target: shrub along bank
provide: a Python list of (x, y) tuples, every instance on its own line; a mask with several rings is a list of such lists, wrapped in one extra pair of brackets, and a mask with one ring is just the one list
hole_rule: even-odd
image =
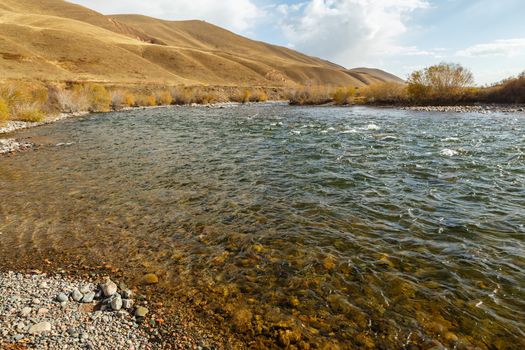
[(525, 103), (525, 73), (488, 87), (473, 87), (473, 75), (468, 69), (456, 64), (441, 63), (412, 73), (405, 83), (385, 82), (359, 88), (354, 87), (303, 86), (292, 88), (233, 87), (187, 86), (124, 86), (77, 82), (57, 83), (37, 81), (11, 81), (0, 83), (0, 123), (10, 120), (33, 122), (42, 121), (46, 115), (79, 112), (104, 112), (131, 107), (140, 107), (170, 105), (208, 104), (224, 102), (263, 102), (269, 100), (287, 100), (293, 105), (316, 105), (329, 104), (342, 105), (365, 104), (414, 106), (457, 105), (479, 103)]
[(520, 104), (525, 102), (525, 72), (518, 76), (493, 85), (488, 87), (475, 87), (472, 72), (458, 64), (442, 63), (437, 65), (413, 72), (408, 78), (406, 83), (386, 82), (373, 84), (364, 88), (348, 87), (331, 88), (311, 86), (293, 90), (288, 97), (291, 104), (300, 105), (334, 104), (339, 105), (366, 104), (416, 106), (455, 105), (482, 103)]
[(96, 83), (82, 83), (78, 82), (62, 83), (53, 83), (37, 81), (8, 81), (0, 84), (0, 122), (11, 120), (33, 122), (42, 121), (46, 115), (59, 113), (90, 112), (107, 112), (113, 110), (118, 110), (128, 107), (140, 107), (172, 105), (207, 104), (225, 102), (237, 102), (242, 103), (267, 101), (269, 97), (280, 100), (284, 99), (284, 89), (272, 88), (214, 87), (198, 86), (194, 87), (184, 86), (124, 86), (104, 85)]

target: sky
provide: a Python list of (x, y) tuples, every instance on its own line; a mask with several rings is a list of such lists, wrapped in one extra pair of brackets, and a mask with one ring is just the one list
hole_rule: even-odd
[(292, 48), (307, 54), (327, 59), (348, 68), (361, 67), (380, 68), (406, 79), (412, 71), (442, 62), (459, 63), (472, 70), (478, 85), (490, 84), (525, 71), (525, 0), (219, 0), (69, 0), (106, 14), (137, 13), (169, 20), (198, 19), (205, 20), (250, 38)]

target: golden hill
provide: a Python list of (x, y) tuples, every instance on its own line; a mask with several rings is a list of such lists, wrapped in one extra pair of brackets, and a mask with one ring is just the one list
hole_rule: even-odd
[(168, 21), (137, 15), (106, 16), (81, 6), (58, 0), (0, 0), (0, 79), (84, 80), (117, 83), (195, 84), (251, 86), (282, 86), (299, 84), (360, 86), (383, 81), (400, 81), (400, 79), (383, 71), (363, 68), (350, 70), (321, 59), (305, 55), (290, 49), (248, 39), (203, 21)]

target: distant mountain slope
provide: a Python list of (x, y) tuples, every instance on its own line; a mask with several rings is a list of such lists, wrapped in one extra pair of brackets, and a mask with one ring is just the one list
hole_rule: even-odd
[(37, 78), (55, 80), (90, 80), (120, 83), (144, 83), (281, 86), (301, 84), (360, 86), (383, 81), (401, 81), (397, 77), (379, 70), (362, 68), (350, 70), (321, 59), (305, 55), (290, 49), (248, 39), (216, 26), (202, 21), (168, 21), (137, 15), (124, 15), (106, 16), (81, 6), (58, 0), (0, 0), (0, 78)]
[(396, 76), (392, 74), (379, 69), (360, 67), (362, 68), (358, 68), (350, 69), (350, 72), (362, 75), (362, 76), (366, 76), (367, 75), (372, 77), (383, 82), (393, 81), (396, 82), (403, 82), (403, 80)]
[(145, 42), (163, 44), (134, 28), (118, 23), (99, 13), (79, 5), (74, 4), (59, 0), (47, 0), (43, 1), (35, 0), (0, 0), (0, 9), (3, 7), (14, 12), (19, 12), (23, 13), (47, 15), (72, 19), (85, 22), (117, 33), (126, 35)]

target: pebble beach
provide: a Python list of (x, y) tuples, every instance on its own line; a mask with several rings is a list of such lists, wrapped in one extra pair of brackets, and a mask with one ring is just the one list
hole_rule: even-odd
[(441, 106), (414, 106), (404, 107), (401, 109), (420, 112), (430, 112), (453, 113), (479, 113), (483, 114), (498, 113), (516, 113), (525, 112), (525, 106), (521, 105), (495, 105), (482, 104), (478, 105), (463, 105)]
[[(69, 118), (83, 116), (88, 114), (88, 112), (79, 112), (75, 113), (61, 113), (57, 115), (53, 115), (47, 116), (45, 120), (41, 122), (8, 121), (4, 124), (0, 124), (0, 135), (12, 133), (20, 130), (45, 125)], [(27, 150), (35, 146), (31, 143), (26, 141), (13, 138), (8, 138), (4, 139), (0, 139), (0, 155)]]
[(117, 292), (117, 286), (108, 280), (110, 290), (104, 289), (90, 281), (68, 278), (60, 275), (52, 276), (44, 274), (27, 274), (8, 272), (0, 274), (0, 348), (5, 349), (25, 348), (32, 349), (136, 349), (153, 349), (144, 330), (140, 326), (141, 317), (145, 316), (148, 310), (142, 306), (134, 307), (134, 299), (123, 299), (123, 297), (131, 297), (131, 293), (128, 289)]

